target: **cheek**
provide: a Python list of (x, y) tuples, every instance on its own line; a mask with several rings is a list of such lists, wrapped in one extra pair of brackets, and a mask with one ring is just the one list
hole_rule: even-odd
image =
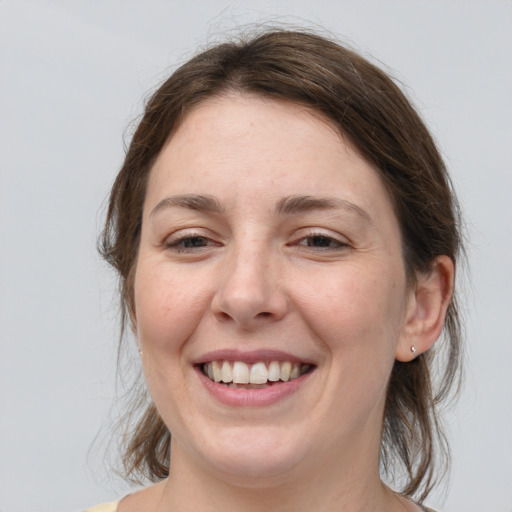
[(368, 418), (380, 417), (385, 399), (388, 381), (394, 363), (396, 346), (400, 333), (403, 316), (402, 304), (404, 297), (400, 281), (395, 282), (390, 275), (382, 271), (373, 273), (366, 268), (354, 266), (342, 273), (326, 276), (317, 275), (314, 281), (309, 281), (302, 287), (301, 304), (301, 313), (314, 337), (328, 354), (328, 371), (324, 373), (325, 377), (324, 387), (326, 400), (320, 404), (322, 412), (333, 421), (325, 427), (336, 431), (343, 422), (350, 428), (363, 428)]
[(136, 331), (139, 341), (145, 350), (164, 352), (174, 349), (179, 349), (184, 342), (191, 336), (205, 313), (209, 299), (209, 294), (202, 280), (194, 280), (193, 284), (183, 273), (167, 272), (159, 266), (154, 267), (141, 265), (137, 270), (134, 292), (137, 329)]
[(150, 395), (167, 425), (174, 425), (181, 416), (181, 410), (178, 406), (182, 397), (186, 395), (185, 374), (186, 369), (183, 365), (183, 350), (187, 343), (193, 336), (204, 314), (208, 298), (207, 294), (196, 280), (192, 285), (189, 277), (169, 271), (168, 267), (158, 263), (154, 265), (145, 262), (138, 267), (135, 279), (134, 293), (136, 312), (136, 335), (143, 352), (142, 361), (143, 370)]
[(356, 358), (363, 352), (380, 354), (394, 352), (394, 346), (398, 340), (403, 318), (404, 286), (399, 272), (390, 272), (378, 267), (371, 268), (352, 265), (335, 272), (313, 274), (306, 281), (302, 279), (299, 302), (302, 315), (316, 335), (327, 347), (331, 353), (343, 350), (345, 357), (352, 352)]

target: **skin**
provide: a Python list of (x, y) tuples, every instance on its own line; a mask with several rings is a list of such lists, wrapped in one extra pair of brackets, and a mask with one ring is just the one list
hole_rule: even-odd
[[(205, 101), (192, 110), (159, 155), (149, 178), (135, 281), (135, 329), (148, 388), (162, 418), (172, 433), (171, 478), (123, 500), (118, 511), (143, 510), (303, 510), (388, 511), (420, 509), (383, 486), (379, 476), (379, 449), (387, 382), (395, 359), (406, 361), (419, 353), (431, 347), (440, 332), (453, 284), (453, 266), (448, 258), (439, 256), (430, 275), (420, 276), (414, 290), (406, 282), (399, 225), (380, 176), (325, 119), (301, 106), (247, 95), (233, 94)], [(195, 364), (211, 350), (236, 349), (240, 352), (277, 349), (316, 366), (297, 391), (271, 405), (232, 407), (212, 398), (199, 377)], [(203, 195), (215, 200), (217, 210), (194, 206), (178, 196)], [(303, 197), (319, 199), (315, 205)]]

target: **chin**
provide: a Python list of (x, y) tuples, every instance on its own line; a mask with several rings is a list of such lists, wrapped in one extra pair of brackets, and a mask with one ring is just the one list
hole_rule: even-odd
[(243, 429), (234, 429), (223, 436), (218, 436), (213, 442), (209, 450), (203, 444), (200, 455), (204, 464), (214, 471), (228, 479), (230, 483), (237, 483), (246, 487), (268, 486), (270, 481), (274, 483), (299, 470), (305, 455), (303, 443), (297, 444), (298, 439), (291, 438), (290, 434), (284, 433), (287, 437), (283, 439), (283, 431), (279, 436), (276, 431), (268, 433), (268, 429), (250, 429), (250, 433)]

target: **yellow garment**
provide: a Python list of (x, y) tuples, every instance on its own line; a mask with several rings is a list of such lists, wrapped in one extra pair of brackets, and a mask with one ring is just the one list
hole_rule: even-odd
[[(119, 501), (115, 501), (115, 502), (104, 503), (88, 509), (83, 512), (116, 512)], [(425, 511), (428, 512), (436, 512), (432, 509), (424, 507)]]
[(111, 502), (98, 505), (88, 509), (83, 512), (116, 512), (119, 501), (114, 501), (116, 502)]

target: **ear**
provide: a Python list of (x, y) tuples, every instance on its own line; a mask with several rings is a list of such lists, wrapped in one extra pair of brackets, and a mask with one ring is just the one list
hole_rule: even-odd
[(429, 350), (438, 338), (443, 328), (447, 310), (453, 295), (455, 271), (454, 264), (450, 257), (442, 255), (436, 258), (433, 262), (431, 271), (417, 275), (417, 281), (415, 289), (411, 291), (407, 305), (402, 333), (396, 348), (395, 358), (399, 361), (406, 362), (413, 360), (416, 356)]

